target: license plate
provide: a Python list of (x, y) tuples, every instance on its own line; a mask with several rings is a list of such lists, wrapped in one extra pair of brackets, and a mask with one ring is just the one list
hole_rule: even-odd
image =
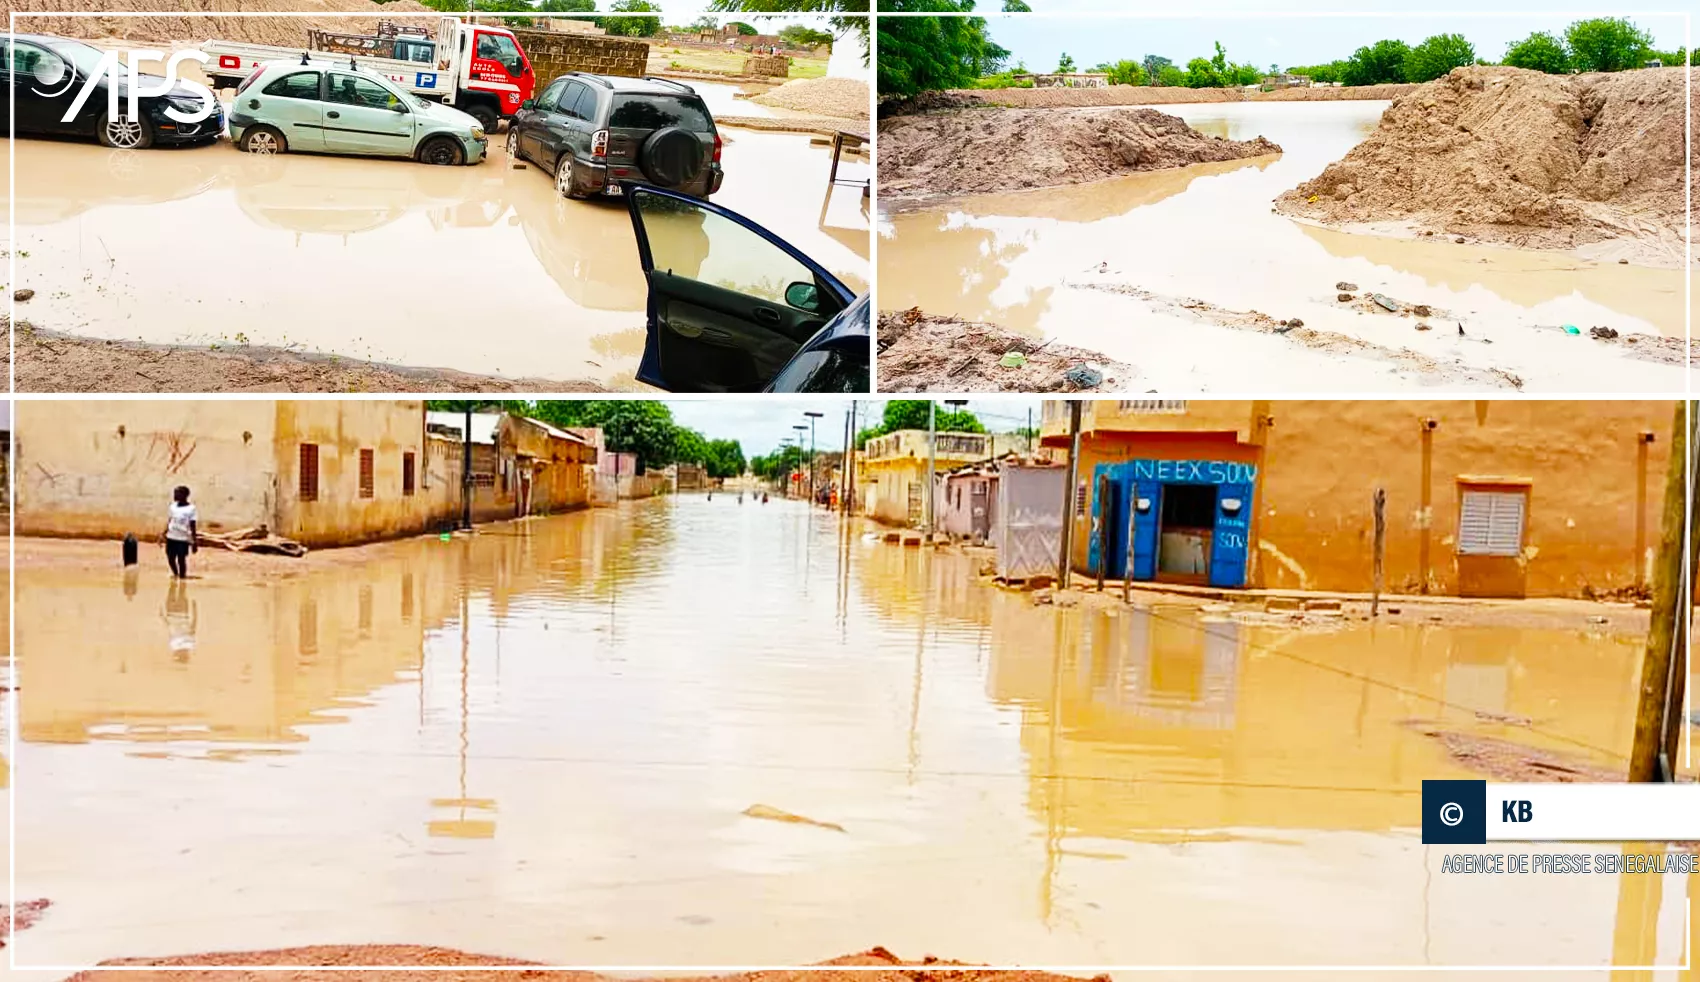
[(619, 185), (615, 184), (606, 185), (603, 193), (608, 196), (619, 196), (621, 192)]

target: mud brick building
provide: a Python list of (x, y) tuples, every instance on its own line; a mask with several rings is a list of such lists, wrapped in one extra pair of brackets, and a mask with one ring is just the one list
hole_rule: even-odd
[[(1385, 489), (1385, 590), (1484, 597), (1575, 596), (1633, 591), (1646, 585), (1656, 546), (1675, 403), (1651, 401), (1413, 401), (1121, 400), (1083, 404), (1072, 566), (1085, 574), (1227, 587), (1288, 588), (1368, 592), (1373, 582), (1374, 544), (1373, 493)], [(1066, 450), (1069, 444), (1068, 403), (1046, 402), (1040, 436), (1045, 445)]]
[(573, 71), (580, 71), (623, 76), (640, 77), (645, 75), (650, 46), (641, 41), (618, 37), (514, 28), (514, 33), (531, 62), (540, 86), (560, 75)]

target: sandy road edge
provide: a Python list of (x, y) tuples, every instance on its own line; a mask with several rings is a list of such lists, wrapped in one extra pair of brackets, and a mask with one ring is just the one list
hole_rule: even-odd
[[(611, 391), (605, 386), (592, 380), (559, 380), (482, 375), (441, 368), (417, 368), (253, 344), (218, 348), (97, 339), (47, 330), (20, 319), (17, 332), (16, 391), (22, 393), (112, 392), (116, 393), (341, 392), (434, 393), (439, 392), (590, 393)], [(10, 319), (0, 314), (0, 352), (12, 333)]]

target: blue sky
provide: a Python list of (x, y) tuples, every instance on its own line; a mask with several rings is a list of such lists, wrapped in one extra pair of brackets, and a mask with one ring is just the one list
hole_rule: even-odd
[[(1461, 33), (1474, 44), (1479, 57), (1501, 59), (1508, 44), (1538, 30), (1559, 34), (1574, 20), (1593, 15), (1626, 16), (1655, 37), (1655, 48), (1670, 49), (1685, 45), (1685, 19), (1681, 13), (1620, 13), (1600, 10), (1599, 4), (1494, 0), (1481, 6), (1494, 14), (1480, 14), (1453, 4), (1441, 9), (1453, 12), (1412, 11), (1413, 4), (1355, 0), (1347, 14), (1337, 13), (1346, 3), (1320, 4), (1294, 0), (1280, 5), (1281, 14), (1271, 14), (1266, 5), (1234, 0), (1206, 0), (1184, 6), (1137, 2), (1107, 3), (1102, 0), (1027, 0), (1036, 13), (1056, 13), (1068, 16), (997, 15), (1001, 0), (981, 0), (976, 7), (989, 18), (991, 36), (1031, 70), (1052, 70), (1065, 50), (1080, 67), (1156, 53), (1183, 65), (1190, 58), (1212, 54), (1214, 41), (1221, 41), (1232, 61), (1267, 67), (1315, 64), (1346, 57), (1357, 48), (1388, 37), (1413, 43), (1438, 33)], [(1641, 9), (1679, 11), (1687, 8), (1656, 5)]]
[[(822, 452), (842, 449), (845, 416), (850, 400), (763, 396), (758, 399), (734, 400), (715, 399), (667, 400), (676, 423), (699, 431), (709, 438), (731, 438), (739, 440), (747, 457), (771, 453), (784, 439), (795, 435), (792, 425), (809, 423), (803, 412), (813, 410), (825, 414), (815, 422), (815, 446)], [(977, 413), (990, 431), (1006, 432), (1026, 425), (1027, 413), (1031, 409), (1034, 425), (1038, 425), (1041, 399), (1013, 397), (969, 401), (966, 408)], [(858, 399), (859, 427), (880, 418), (886, 399)]]

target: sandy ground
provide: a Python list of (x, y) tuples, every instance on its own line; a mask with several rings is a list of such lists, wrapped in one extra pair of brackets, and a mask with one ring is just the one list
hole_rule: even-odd
[(1681, 268), (1689, 203), (1685, 199), (1684, 127), (1688, 70), (1679, 67), (1565, 77), (1499, 66), (1475, 66), (1456, 70), (1395, 101), (1382, 116), (1375, 132), (1318, 175), (1276, 198), (1279, 212), (1357, 231), (1407, 235), (1436, 234), (1531, 249), (1574, 251), (1588, 258)]
[[(581, 380), (515, 379), (443, 369), (412, 368), (335, 355), (301, 352), (254, 344), (216, 348), (95, 339), (46, 331), (21, 320), (17, 337), (16, 392), (607, 392), (596, 382)], [(0, 345), (9, 331), (9, 320), (0, 316)]]
[(1170, 169), (1197, 163), (1227, 161), (1280, 153), (1282, 148), (1262, 137), (1242, 141), (1201, 134), (1175, 116), (1144, 108), (1113, 107), (1065, 109), (974, 109), (883, 118), (879, 126), (880, 192), (883, 198), (917, 198), (1079, 184), (1139, 172)]
[[(995, 325), (934, 316), (913, 309), (909, 311), (881, 311), (878, 324), (878, 390), (885, 392), (967, 391), (1047, 392), (1128, 391), (1138, 378), (1137, 369), (1094, 353), (1065, 345), (1036, 341)], [(1082, 365), (1103, 374), (1102, 383), (1084, 388), (1066, 379), (1065, 373)], [(1009, 352), (1023, 353), (1026, 363), (1016, 368), (1003, 367), (999, 361)]]
[(818, 78), (793, 80), (751, 99), (764, 105), (818, 115), (858, 119), (869, 119), (870, 87), (861, 80), (838, 78)]
[[(407, 945), (331, 945), (265, 951), (195, 955), (146, 960), (111, 960), (108, 965), (159, 965), (167, 967), (155, 972), (83, 972), (71, 977), (71, 982), (199, 982), (207, 977), (188, 966), (215, 964), (263, 966), (269, 964), (342, 966), (375, 965), (435, 966), (438, 971), (389, 970), (359, 973), (358, 978), (386, 982), (437, 982), (444, 979), (508, 980), (513, 978), (554, 980), (558, 982), (603, 982), (614, 977), (588, 972), (535, 971), (441, 972), (442, 967), (461, 965), (529, 965), (538, 963), (434, 947)], [(801, 971), (750, 972), (703, 977), (680, 977), (674, 982), (706, 982), (710, 978), (727, 982), (1060, 982), (1071, 977), (1044, 972), (1019, 972), (967, 969), (928, 971), (925, 966), (965, 965), (928, 956), (919, 961), (906, 961), (880, 946), (860, 953), (839, 957)], [(347, 972), (313, 971), (269, 972), (257, 970), (217, 973), (224, 980), (287, 980), (293, 982), (341, 982), (349, 976)], [(856, 971), (834, 971), (850, 965), (860, 968)]]

